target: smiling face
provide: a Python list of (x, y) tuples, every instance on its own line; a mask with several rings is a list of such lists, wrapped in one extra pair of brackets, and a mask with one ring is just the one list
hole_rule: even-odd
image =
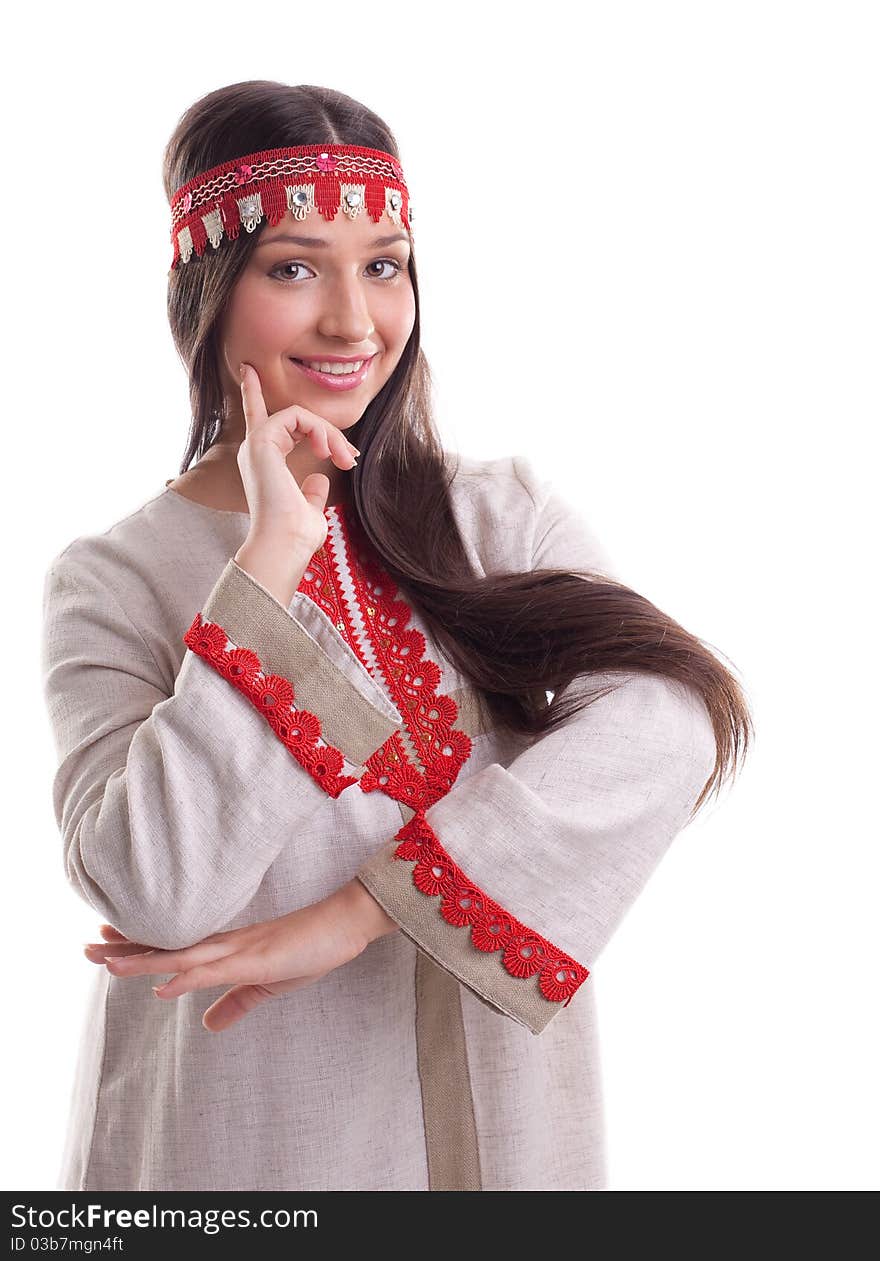
[[(257, 369), (269, 414), (298, 403), (344, 431), (355, 424), (367, 406), (389, 379), (402, 354), (415, 323), (415, 296), (407, 265), (410, 252), (409, 236), (384, 215), (376, 223), (364, 212), (352, 220), (340, 210), (332, 222), (315, 213), (302, 223), (288, 214), (277, 225), (266, 224), (250, 260), (235, 285), (225, 311), (220, 340), (224, 386), (233, 406), (229, 424), (224, 425), (223, 440), (243, 440), (244, 430), (237, 365), (244, 360)], [(307, 359), (312, 365), (340, 359), (370, 361), (355, 375), (326, 377), (294, 362)]]

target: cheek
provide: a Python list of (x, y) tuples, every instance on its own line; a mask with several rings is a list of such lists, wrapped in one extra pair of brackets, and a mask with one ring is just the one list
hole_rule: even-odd
[(267, 349), (289, 345), (291, 337), (303, 322), (303, 312), (287, 300), (283, 290), (270, 286), (241, 284), (234, 294), (228, 308), (227, 336), (240, 344)]
[(389, 338), (393, 337), (394, 342), (401, 347), (406, 343), (414, 327), (416, 310), (414, 293), (411, 286), (403, 293), (396, 295), (394, 302), (389, 305), (385, 313), (385, 320)]

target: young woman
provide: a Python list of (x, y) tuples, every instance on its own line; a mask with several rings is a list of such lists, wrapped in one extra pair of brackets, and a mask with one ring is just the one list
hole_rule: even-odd
[(86, 954), (99, 968), (83, 1033), (59, 1190), (596, 1189), (607, 1185), (592, 974), (602, 950), (671, 842), (747, 749), (751, 721), (740, 685), (701, 641), (620, 581), (585, 521), (521, 455), (482, 461), (442, 450), (431, 416), (428, 366), (421, 349), (410, 199), (392, 132), (363, 105), (329, 89), (253, 81), (213, 91), (184, 114), (166, 150), (165, 183), (172, 209), (171, 330), (190, 377), (193, 425), (180, 476), (102, 534), (76, 538), (50, 563), (44, 593), (45, 690), (59, 756), (53, 796), (71, 884), (106, 922)]

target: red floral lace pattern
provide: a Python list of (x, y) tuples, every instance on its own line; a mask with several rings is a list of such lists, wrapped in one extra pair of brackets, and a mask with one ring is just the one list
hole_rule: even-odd
[(437, 693), (442, 677), (440, 668), (426, 656), (426, 639), (420, 630), (409, 625), (413, 612), (399, 596), (395, 584), (379, 564), (355, 522), (339, 512), (322, 549), (312, 559), (300, 588), (325, 612), (371, 675), (381, 677), (404, 720), (404, 726), (421, 765), (414, 765), (397, 731), (365, 762), (366, 770), (358, 782), (363, 792), (379, 791), (414, 809), (425, 809), (449, 792), (473, 747), (467, 732), (453, 728), (459, 710), (451, 697)]
[(346, 787), (358, 782), (356, 778), (340, 774), (345, 759), (340, 750), (323, 742), (319, 744), (321, 737), (321, 724), (317, 716), (306, 710), (293, 708), (294, 687), (284, 676), (263, 673), (258, 655), (249, 649), (235, 646), (227, 650), (228, 635), (219, 624), (203, 621), (198, 612), (182, 640), (192, 651), (201, 657), (250, 701), (263, 715), (277, 737), (300, 764), (330, 796), (336, 798)]
[(567, 1004), (589, 973), (588, 969), (561, 952), (552, 943), (517, 920), (469, 880), (444, 848), (420, 809), (400, 830), (394, 839), (400, 842), (392, 857), (416, 862), (411, 876), (417, 888), (428, 896), (440, 896), (439, 912), (448, 923), (455, 926), (469, 925), (472, 944), (480, 951), (501, 953), (501, 962), (511, 976), (527, 978), (537, 974), (540, 991), (547, 1000)]

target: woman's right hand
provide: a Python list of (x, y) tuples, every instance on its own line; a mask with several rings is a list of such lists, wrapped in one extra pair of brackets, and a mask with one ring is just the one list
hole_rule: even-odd
[(244, 363), (241, 386), (246, 435), (238, 450), (237, 460), (250, 513), (249, 540), (269, 541), (276, 546), (290, 546), (292, 552), (310, 557), (323, 545), (328, 530), (324, 513), (331, 483), (326, 474), (315, 472), (307, 475), (300, 486), (287, 465), (287, 456), (301, 440), (309, 439), (317, 456), (331, 459), (340, 468), (349, 469), (355, 465), (354, 448), (337, 428), (321, 417), (296, 403), (269, 415), (256, 368)]

